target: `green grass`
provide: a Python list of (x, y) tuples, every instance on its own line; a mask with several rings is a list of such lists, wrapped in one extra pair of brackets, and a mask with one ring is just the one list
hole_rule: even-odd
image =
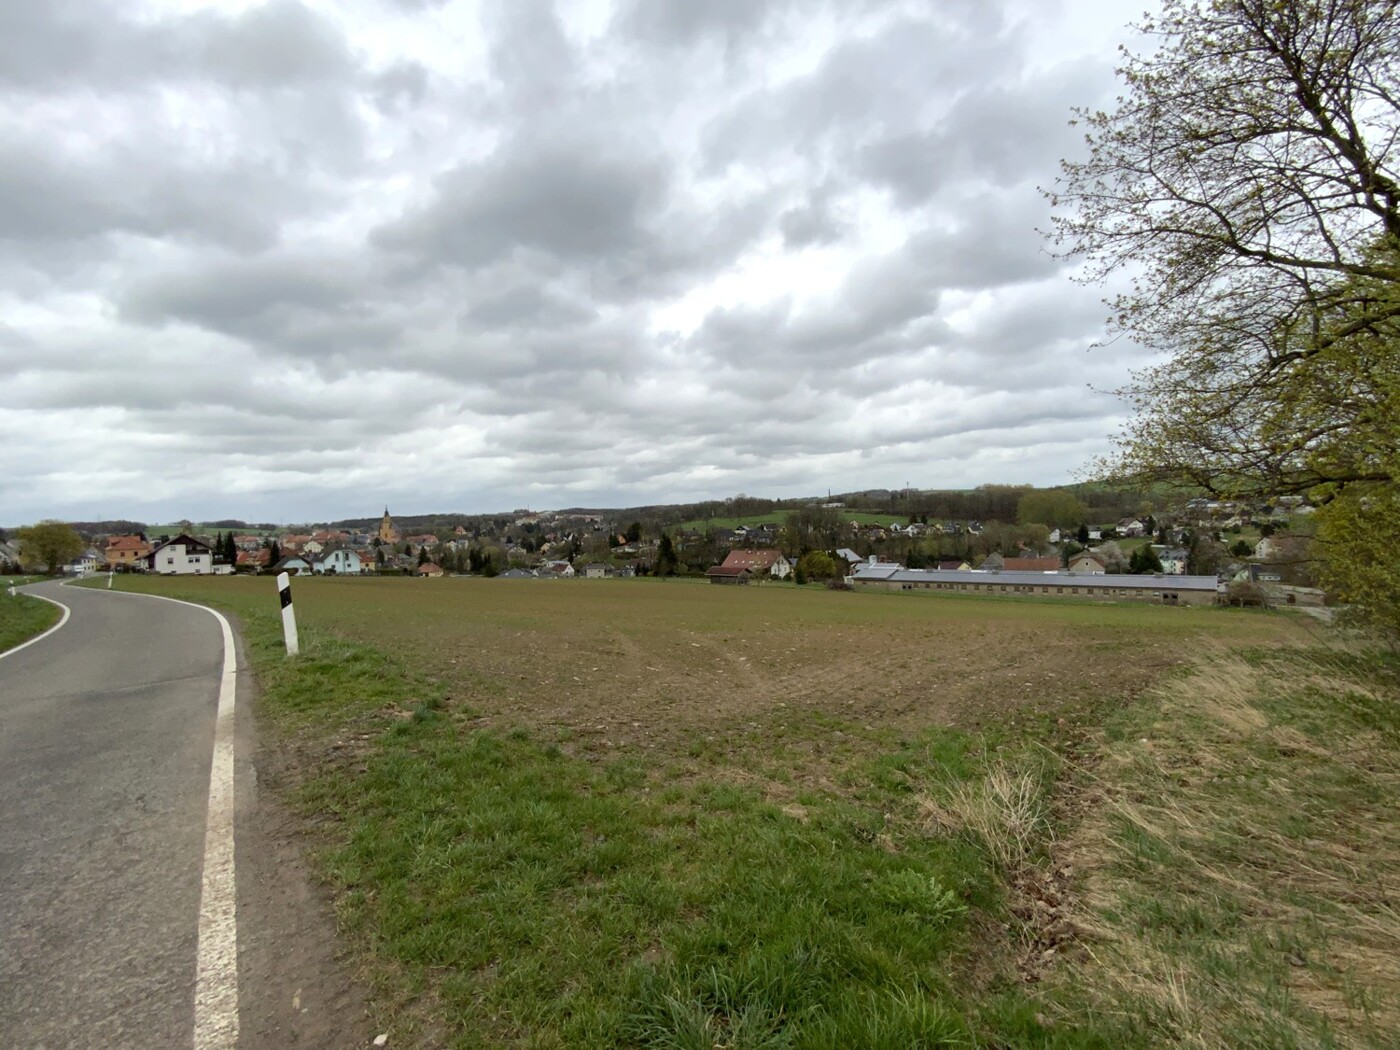
[[(1173, 657), (1222, 636), (1253, 645), (1261, 675), (1308, 636), (1291, 619), (1236, 611), (830, 592), (811, 588), (721, 588), (673, 581), (296, 580), (303, 655), (284, 658), (272, 579), (124, 579), (118, 585), (214, 603), (236, 614), (258, 679), (263, 741), (298, 760), (271, 781), (316, 827), (316, 859), (394, 1045), (562, 1047), (1154, 1047), (1208, 1034), (1220, 1045), (1267, 1045), (1277, 1030), (1236, 1019), (1295, 1016), (1273, 986), (1239, 970), (1237, 942), (1276, 965), (1280, 945), (1316, 954), (1307, 922), (1261, 923), (1225, 880), (1196, 894), (1180, 840), (1135, 815), (1180, 795), (1179, 768), (1121, 760), (1144, 739), (1197, 741), (1203, 710), (1172, 707)], [(1174, 1024), (1151, 985), (1079, 960), (1048, 964), (1038, 985), (1021, 980), (1044, 926), (1025, 890), (1062, 864), (1064, 843), (1075, 844), (1086, 881), (1078, 912), (1099, 956), (1117, 958), (1117, 929), (1239, 988), (1258, 1007)], [(1373, 758), (1390, 746), (1391, 714), (1371, 695), (1343, 689), (1338, 710), (1279, 709), (1294, 734), (1254, 741), (1256, 767), (1233, 762), (1249, 792), (1222, 781), (1218, 802), (1260, 804), (1297, 756), (1279, 748), (1334, 731), (1354, 750), (1365, 725)], [(1328, 772), (1312, 805), (1280, 808), (1278, 835), (1309, 843), (1335, 809), (1389, 830), (1383, 763), (1374, 782)], [(1275, 840), (1251, 841), (1244, 816), (1219, 809), (1223, 853), (1263, 864)], [(1353, 967), (1335, 986), (1381, 1018), (1386, 992)], [(1067, 804), (1091, 782), (1104, 792), (1086, 819)], [(1326, 912), (1323, 895), (1289, 905), (1310, 918)], [(1307, 663), (1277, 672), (1305, 684)], [(1081, 774), (1089, 739), (1099, 760)], [(970, 710), (947, 697), (967, 686)]]
[[(0, 616), (0, 652), (4, 652), (46, 630), (57, 622), (61, 615), (61, 610), (51, 603), (21, 593), (13, 598), (9, 597), (7, 578), (0, 578)], [(16, 584), (26, 582), (26, 578), (13, 578)]]

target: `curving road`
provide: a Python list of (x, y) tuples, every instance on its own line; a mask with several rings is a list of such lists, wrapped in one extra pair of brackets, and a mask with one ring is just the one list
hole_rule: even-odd
[(0, 1020), (19, 1046), (192, 1046), (197, 942), (211, 763), (223, 654), (221, 626), (209, 613), (129, 595), (98, 593), (49, 583), (31, 589), (71, 608), (70, 622), (47, 638), (0, 659), (0, 906)]
[[(256, 790), (245, 714), (239, 724), (237, 922), (234, 930), (233, 653), (225, 666), (225, 631), (209, 611), (144, 596), (46, 583), (27, 589), (70, 607), (72, 616), (60, 630), (0, 657), (0, 1040), (6, 1045), (53, 1050), (82, 1047), (230, 1050), (234, 1047), (364, 1045), (360, 1002), (335, 971), (334, 936), (293, 847), (265, 830), (266, 807), (253, 819)], [(238, 703), (249, 682), (238, 676)]]

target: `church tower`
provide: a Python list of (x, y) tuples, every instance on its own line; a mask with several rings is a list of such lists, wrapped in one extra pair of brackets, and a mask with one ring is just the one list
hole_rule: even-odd
[(392, 544), (397, 543), (400, 537), (398, 532), (395, 528), (387, 506), (386, 506), (382, 520), (379, 528), (378, 537), (381, 543)]

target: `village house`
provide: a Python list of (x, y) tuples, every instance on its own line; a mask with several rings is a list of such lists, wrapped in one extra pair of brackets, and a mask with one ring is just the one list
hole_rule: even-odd
[(104, 550), (104, 557), (107, 567), (115, 569), (124, 566), (128, 568), (144, 566), (145, 560), (152, 550), (152, 545), (138, 535), (110, 537)]
[(1174, 575), (1186, 575), (1189, 556), (1189, 551), (1181, 547), (1157, 545), (1153, 545), (1152, 549), (1157, 556), (1164, 573)]
[(1060, 559), (1056, 557), (1008, 557), (1003, 559), (1002, 570), (1007, 571), (1044, 572), (1057, 572), (1061, 567)]
[(755, 549), (740, 549), (731, 551), (720, 565), (724, 568), (744, 568), (750, 570), (752, 575), (764, 575), (780, 579), (786, 579), (793, 571), (792, 563), (779, 551), (770, 548), (761, 550)]
[(284, 554), (306, 554), (315, 553), (306, 551), (304, 545), (311, 541), (309, 535), (303, 534), (288, 533), (274, 538), (279, 550)]
[(1106, 566), (1101, 557), (1090, 551), (1085, 550), (1075, 555), (1069, 560), (1068, 569), (1072, 572), (1086, 574), (1105, 574)]
[(842, 547), (836, 551), (838, 557), (846, 562), (848, 569), (861, 563), (862, 557), (853, 550), (847, 547)]
[(67, 570), (70, 574), (79, 575), (98, 571), (106, 567), (106, 561), (102, 553), (91, 547), (67, 566)]
[(309, 558), (294, 554), (285, 556), (270, 567), (273, 573), (286, 572), (290, 575), (310, 574), (312, 570), (312, 562)]
[(163, 575), (202, 574), (213, 574), (213, 549), (201, 542), (183, 533), (161, 543), (147, 555), (145, 563), (149, 571)]
[(416, 574), (421, 577), (427, 578), (431, 577), (435, 578), (444, 576), (444, 571), (442, 567), (433, 562), (429, 561), (422, 564), (417, 567)]
[(356, 551), (346, 548), (339, 548), (328, 552), (312, 561), (312, 571), (316, 574), (360, 574), (364, 569), (364, 564), (360, 556)]

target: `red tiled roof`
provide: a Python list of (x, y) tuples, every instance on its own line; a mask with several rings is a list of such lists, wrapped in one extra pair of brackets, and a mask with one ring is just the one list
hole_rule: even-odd
[(1053, 557), (1041, 558), (1005, 557), (1002, 568), (1006, 571), (1038, 571), (1053, 572), (1061, 568), (1060, 559)]
[(752, 570), (769, 570), (776, 562), (781, 552), (773, 549), (761, 550), (745, 549), (731, 551), (721, 565), (725, 568), (746, 568)]
[(136, 536), (120, 536), (108, 538), (106, 550), (111, 551), (149, 551), (152, 545)]
[(707, 570), (706, 576), (736, 577), (748, 572), (753, 571), (746, 566), (725, 564), (725, 565), (714, 566)]

